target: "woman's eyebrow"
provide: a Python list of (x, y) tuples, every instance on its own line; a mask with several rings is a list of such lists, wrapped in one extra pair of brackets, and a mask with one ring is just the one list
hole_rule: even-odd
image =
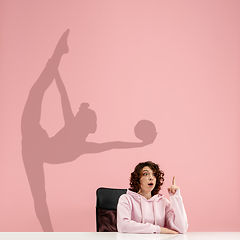
[(143, 170), (144, 173), (145, 171), (148, 172), (150, 171), (147, 170)]

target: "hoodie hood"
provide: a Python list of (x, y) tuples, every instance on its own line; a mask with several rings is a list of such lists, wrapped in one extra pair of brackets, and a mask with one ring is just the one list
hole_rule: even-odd
[(147, 199), (143, 196), (137, 193), (130, 190), (127, 190), (127, 194), (131, 195), (136, 201), (140, 202), (142, 198), (143, 199), (146, 201), (151, 202), (158, 201), (162, 198), (163, 198), (164, 195), (160, 193), (157, 194), (153, 196), (149, 199)]
[(128, 194), (134, 198), (140, 205), (142, 219), (141, 220), (142, 223), (145, 223), (144, 213), (143, 209), (145, 204), (151, 204), (151, 202), (153, 207), (154, 221), (155, 226), (156, 224), (156, 215), (155, 211), (156, 207), (156, 203), (161, 199), (163, 198), (163, 194), (160, 194), (160, 193), (153, 196), (149, 199), (147, 199), (143, 196), (137, 193), (130, 190), (129, 191), (128, 189), (126, 194)]

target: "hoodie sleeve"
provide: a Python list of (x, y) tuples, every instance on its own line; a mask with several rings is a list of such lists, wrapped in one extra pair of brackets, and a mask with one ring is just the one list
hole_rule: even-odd
[(188, 228), (188, 224), (186, 212), (183, 203), (182, 198), (180, 194), (180, 189), (177, 189), (176, 193), (174, 195), (170, 195), (170, 201), (167, 205), (166, 208), (165, 223), (167, 228), (178, 231), (180, 233), (186, 233)]
[(146, 233), (144, 234), (153, 233), (160, 233), (161, 230), (159, 226), (151, 224), (152, 223), (141, 223), (131, 220), (131, 209), (132, 207), (130, 202), (127, 197), (124, 194), (120, 196), (117, 207), (117, 226), (118, 232), (125, 233)]

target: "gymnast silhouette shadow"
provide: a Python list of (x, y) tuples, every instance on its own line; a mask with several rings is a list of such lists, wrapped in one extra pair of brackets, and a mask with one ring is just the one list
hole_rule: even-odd
[[(35, 213), (41, 225), (43, 231), (53, 231), (51, 220), (46, 199), (45, 181), (43, 163), (56, 164), (70, 162), (75, 160), (83, 154), (98, 153), (114, 149), (121, 149), (142, 147), (152, 143), (155, 139), (157, 134), (154, 124), (151, 128), (152, 134), (140, 142), (124, 142), (118, 141), (101, 143), (87, 142), (86, 139), (89, 134), (95, 133), (97, 126), (97, 117), (95, 112), (89, 108), (89, 103), (82, 103), (76, 115), (73, 114), (67, 92), (58, 69), (62, 56), (69, 52), (67, 42), (69, 31), (68, 29), (61, 37), (55, 49), (51, 58), (47, 63), (41, 74), (30, 90), (29, 95), (24, 108), (21, 121), (22, 143), (22, 156), (25, 168), (34, 202)], [(45, 92), (55, 79), (55, 81), (61, 97), (61, 101), (64, 120), (64, 126), (54, 136), (50, 137), (40, 124), (42, 101)], [(144, 122), (141, 128), (144, 128), (143, 132), (148, 132), (146, 125), (152, 122)], [(141, 139), (144, 133), (140, 133)]]

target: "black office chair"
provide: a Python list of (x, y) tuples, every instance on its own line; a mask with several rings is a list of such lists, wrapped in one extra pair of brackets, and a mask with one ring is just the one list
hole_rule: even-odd
[(121, 195), (126, 193), (127, 189), (119, 189), (105, 188), (101, 187), (97, 189), (96, 193), (97, 197), (96, 206), (96, 216), (97, 232), (117, 232), (117, 226), (116, 222), (117, 214), (117, 206), (118, 200)]

